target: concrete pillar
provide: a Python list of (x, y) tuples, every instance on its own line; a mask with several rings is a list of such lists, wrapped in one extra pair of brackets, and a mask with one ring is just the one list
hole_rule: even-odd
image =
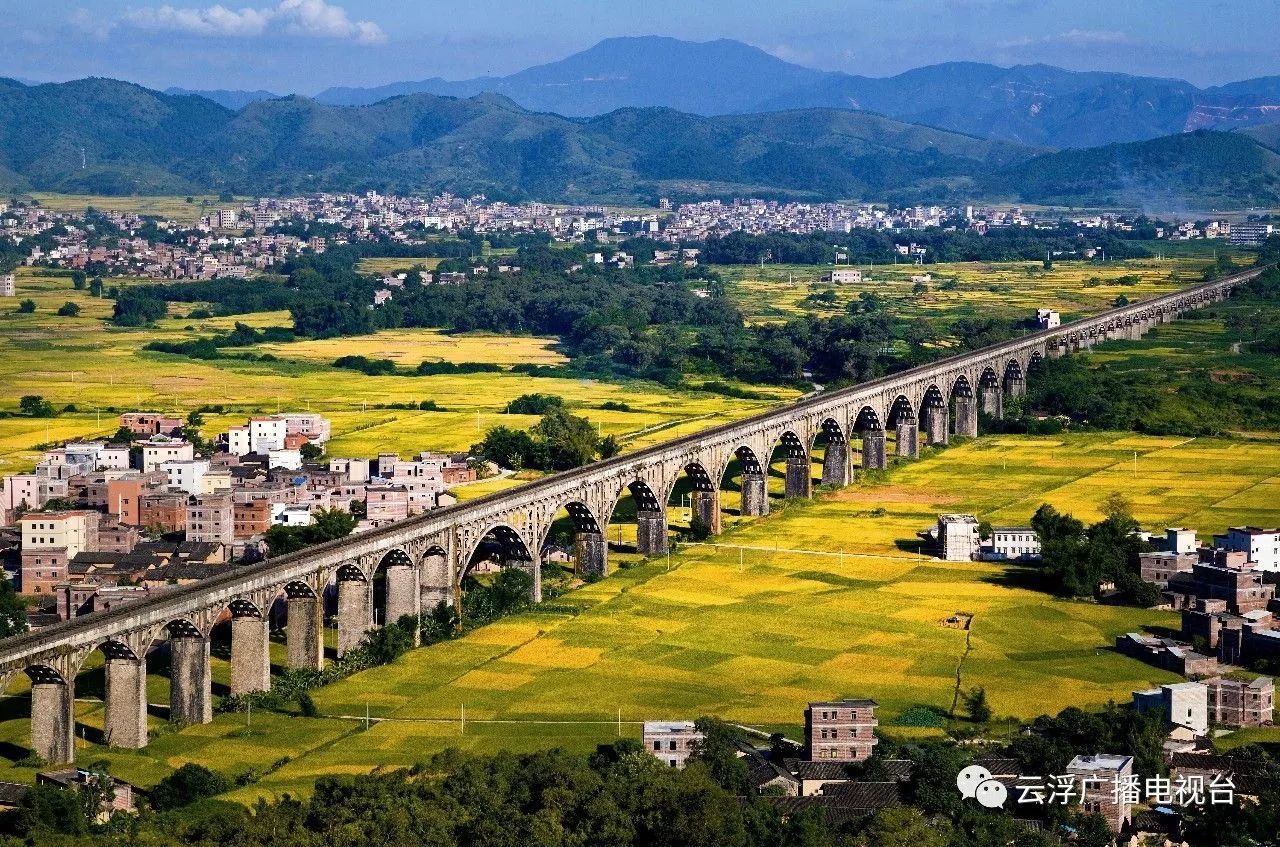
[(929, 444), (948, 444), (951, 440), (951, 433), (950, 410), (945, 406), (930, 406), (924, 410), (925, 430), (928, 434)]
[(822, 484), (842, 487), (848, 485), (851, 479), (850, 460), (848, 445), (845, 441), (836, 442), (828, 441), (825, 450), (822, 468)]
[(423, 574), (420, 578), (421, 608), (424, 614), (432, 612), (442, 602), (450, 606), (453, 602), (453, 588), (449, 575), (451, 570), (444, 555), (440, 554), (430, 554), (425, 558)]
[(287, 664), (290, 669), (322, 669), (324, 661), (323, 644), (323, 608), (321, 598), (312, 596), (302, 596), (287, 598), (287, 623), (286, 630), (287, 652)]
[(810, 498), (812, 494), (812, 465), (810, 457), (806, 455), (798, 457), (788, 457), (786, 461), (785, 494), (786, 498)]
[(31, 730), (33, 750), (42, 761), (51, 764), (73, 763), (75, 754), (74, 741), (74, 702), (73, 683), (48, 682), (31, 685)]
[(983, 385), (980, 389), (981, 411), (992, 418), (1003, 419), (1003, 394), (998, 386)]
[(896, 430), (896, 456), (914, 458), (919, 457), (919, 428), (917, 422), (904, 420), (897, 423)]
[(720, 494), (719, 490), (694, 490), (691, 495), (692, 515), (708, 528), (712, 535), (718, 535), (721, 531), (721, 521)]
[(107, 659), (105, 666), (106, 695), (105, 700), (104, 733), (108, 746), (131, 749), (140, 749), (148, 744), (146, 669), (146, 660), (127, 657)]
[(371, 585), (367, 581), (356, 579), (338, 580), (337, 641), (337, 653), (340, 657), (359, 645), (369, 631), (373, 627)]
[(886, 436), (884, 430), (869, 430), (862, 433), (862, 465), (865, 470), (878, 470), (887, 468), (886, 443)]
[(668, 550), (667, 525), (665, 512), (661, 510), (638, 510), (637, 515), (637, 552), (642, 555), (649, 556), (665, 555)]
[(578, 532), (575, 541), (576, 564), (579, 575), (586, 575), (607, 576), (609, 572), (607, 550), (607, 544), (602, 533), (593, 531)]
[(210, 669), (209, 665), (210, 647), (208, 639), (201, 637), (179, 636), (170, 638), (171, 660), (171, 678), (170, 719), (181, 723), (198, 724), (209, 723), (212, 719), (212, 702)]
[(1007, 381), (1007, 390), (1010, 397), (1020, 397), (1026, 395), (1026, 382), (1025, 378), (1012, 378)]
[(269, 619), (261, 616), (244, 615), (232, 618), (231, 655), (231, 679), (230, 690), (233, 695), (242, 695), (258, 691), (270, 690), (271, 684), (271, 667), (269, 649)]
[[(410, 565), (392, 565), (385, 569), (386, 608), (386, 624), (394, 624), (406, 615), (419, 620), (421, 596), (418, 569)], [(415, 625), (414, 632), (419, 631)]]
[(515, 560), (510, 563), (510, 566), (518, 567), (529, 573), (532, 579), (532, 584), (530, 592), (530, 598), (532, 602), (537, 603), (542, 602), (542, 589), (541, 570), (540, 561), (536, 560)]
[(760, 517), (768, 514), (769, 507), (766, 478), (763, 473), (752, 473), (744, 472), (742, 476), (741, 499), (740, 514), (745, 517)]
[(978, 436), (978, 430), (979, 418), (976, 398), (972, 396), (958, 396), (955, 401), (955, 434), (959, 436), (974, 438)]
[(1046, 349), (1046, 357), (1049, 359), (1056, 359), (1060, 358), (1064, 355), (1065, 351), (1064, 347), (1060, 344), (1049, 344)]

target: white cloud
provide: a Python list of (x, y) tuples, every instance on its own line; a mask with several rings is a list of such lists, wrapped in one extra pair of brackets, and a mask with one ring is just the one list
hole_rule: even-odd
[(1137, 44), (1136, 40), (1128, 34), (1120, 31), (1072, 29), (1067, 31), (1035, 38), (1031, 37), (1023, 37), (1000, 42), (997, 47), (1004, 49), (1049, 45), (1061, 45), (1075, 47), (1128, 46)]
[(273, 34), (310, 38), (323, 38), (355, 41), (361, 44), (379, 44), (386, 41), (386, 34), (376, 23), (369, 21), (352, 21), (344, 8), (321, 0), (281, 0), (275, 7), (230, 9), (219, 4), (202, 8), (173, 7), (169, 5), (131, 9), (124, 16), (125, 22), (139, 29), (162, 32), (176, 32), (202, 36), (250, 38)]

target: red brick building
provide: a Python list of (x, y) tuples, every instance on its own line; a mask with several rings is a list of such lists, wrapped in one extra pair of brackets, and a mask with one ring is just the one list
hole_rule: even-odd
[(874, 731), (878, 724), (874, 713), (878, 703), (868, 699), (846, 699), (841, 701), (810, 703), (805, 712), (805, 729), (808, 757), (812, 762), (820, 760), (854, 762), (864, 760), (870, 756), (877, 741)]

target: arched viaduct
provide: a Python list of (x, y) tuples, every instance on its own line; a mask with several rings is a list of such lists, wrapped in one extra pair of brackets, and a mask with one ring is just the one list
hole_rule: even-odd
[(456, 598), (462, 577), (480, 549), (533, 573), (535, 599), (540, 599), (539, 556), (558, 514), (567, 509), (576, 534), (579, 568), (601, 574), (608, 571), (606, 529), (620, 501), (629, 493), (636, 509), (637, 551), (651, 555), (667, 552), (667, 505), (678, 479), (688, 479), (691, 512), (713, 532), (719, 529), (721, 482), (731, 464), (741, 479), (741, 515), (763, 515), (768, 509), (766, 472), (779, 445), (786, 456), (785, 493), (792, 498), (811, 496), (811, 453), (820, 439), (825, 445), (820, 481), (832, 485), (849, 484), (854, 467), (885, 468), (889, 430), (898, 455), (916, 455), (920, 440), (943, 444), (952, 435), (977, 436), (980, 409), (999, 417), (1006, 398), (1024, 393), (1027, 374), (1036, 360), (1082, 350), (1104, 340), (1141, 337), (1150, 327), (1221, 299), (1262, 271), (1256, 269), (848, 388), (824, 394), (733, 423), (577, 469), (362, 534), (276, 558), (108, 611), (84, 616), (0, 642), (0, 692), (21, 671), (31, 678), (32, 748), (46, 762), (71, 762), (74, 757), (74, 688), (77, 672), (95, 650), (104, 654), (106, 691), (105, 738), (109, 744), (136, 749), (147, 744), (146, 668), (148, 652), (167, 644), (171, 668), (171, 718), (186, 722), (211, 721), (210, 642), (215, 624), (231, 628), (232, 693), (245, 693), (270, 687), (268, 636), (272, 606), (286, 607), (288, 666), (313, 669), (323, 665), (324, 597), (337, 593), (338, 653), (350, 649), (374, 626), (375, 576), (384, 595), (385, 621)]

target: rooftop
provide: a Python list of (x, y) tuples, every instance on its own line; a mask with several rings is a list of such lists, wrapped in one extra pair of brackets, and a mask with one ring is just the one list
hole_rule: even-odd
[(1067, 768), (1068, 772), (1079, 772), (1100, 771), (1119, 772), (1132, 765), (1132, 757), (1118, 754), (1094, 754), (1077, 756), (1073, 758)]
[(671, 733), (680, 733), (697, 731), (694, 721), (645, 721), (643, 728), (644, 734)]
[(837, 701), (821, 701), (811, 702), (808, 704), (810, 709), (817, 707), (872, 708), (879, 706), (876, 701), (869, 699), (861, 699), (847, 698)]

